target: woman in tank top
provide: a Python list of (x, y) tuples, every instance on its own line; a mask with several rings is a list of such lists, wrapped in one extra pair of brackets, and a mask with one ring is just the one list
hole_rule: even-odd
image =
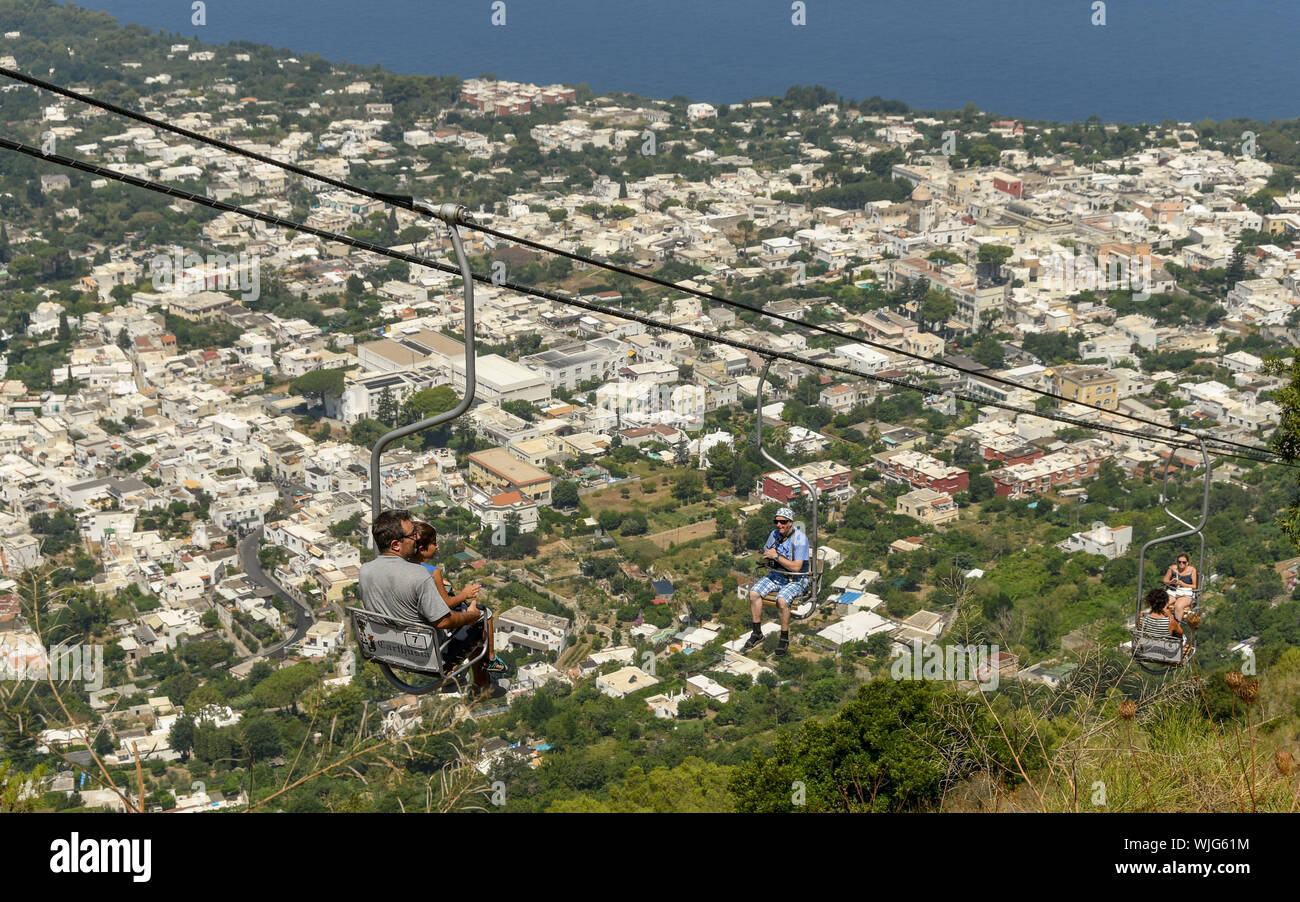
[(1199, 588), (1199, 576), (1196, 568), (1190, 565), (1187, 553), (1179, 553), (1175, 563), (1169, 567), (1163, 579), (1170, 599), (1174, 606), (1172, 612), (1175, 619), (1181, 622), (1184, 618), (1185, 613), (1192, 602), (1195, 590)]

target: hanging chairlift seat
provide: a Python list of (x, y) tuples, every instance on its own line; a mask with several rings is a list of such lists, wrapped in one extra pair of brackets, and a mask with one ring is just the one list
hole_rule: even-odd
[[(809, 501), (810, 527), (808, 534), (810, 558), (812, 564), (811, 575), (803, 578), (799, 593), (790, 605), (792, 615), (800, 618), (808, 616), (815, 608), (819, 597), (824, 562), (818, 553), (818, 493), (816, 487), (785, 464), (770, 454), (762, 445), (762, 424), (763, 392), (773, 358), (767, 357), (760, 371), (756, 392), (756, 417), (754, 442), (761, 456), (803, 487), (804, 496)], [(778, 593), (770, 592), (762, 600), (763, 606), (778, 607)], [(761, 569), (787, 575), (798, 575), (782, 569), (769, 567), (766, 562), (760, 562)]]
[(1133, 655), (1135, 660), (1142, 664), (1162, 665), (1166, 667), (1176, 667), (1181, 665), (1183, 660), (1185, 644), (1183, 636), (1165, 632), (1161, 634), (1143, 630), (1143, 621), (1150, 616), (1144, 613), (1138, 617), (1132, 632), (1133, 642)]
[[(375, 662), (393, 685), (413, 694), (423, 694), (448, 686), (458, 685), (469, 669), (484, 659), (487, 651), (486, 635), (467, 649), (459, 649), (454, 632), (440, 629), (429, 624), (409, 621), (355, 607), (347, 609), (363, 659)], [(395, 670), (418, 675), (427, 679), (414, 683), (401, 677)], [(480, 623), (486, 623), (492, 612), (482, 608)]]
[[(1132, 633), (1132, 655), (1134, 660), (1144, 671), (1156, 675), (1163, 674), (1182, 666), (1195, 652), (1196, 630), (1187, 623), (1190, 614), (1199, 613), (1204, 589), (1203, 584), (1205, 570), (1206, 544), (1204, 528), (1208, 520), (1210, 491), (1212, 483), (1212, 464), (1203, 438), (1198, 437), (1204, 470), (1204, 481), (1199, 523), (1192, 524), (1169, 509), (1168, 482), (1173, 453), (1166, 459), (1160, 501), (1164, 513), (1187, 529), (1173, 534), (1154, 538), (1141, 547), (1138, 560), (1137, 615)], [(1142, 577), (1148, 550), (1159, 545), (1185, 541), (1193, 537), (1198, 540), (1200, 554), (1196, 571), (1198, 585), (1191, 593), (1191, 599), (1182, 623), (1184, 635), (1154, 635), (1142, 630), (1144, 615)], [(1172, 614), (1172, 600), (1169, 607)]]
[[(815, 563), (812, 575), (801, 580), (802, 584), (799, 592), (790, 604), (791, 614), (797, 618), (809, 616), (815, 608), (817, 599), (820, 594), (820, 585), (824, 562), (819, 558)], [(778, 607), (778, 592), (774, 590), (762, 597), (762, 604), (766, 607)], [(797, 576), (801, 574), (768, 567), (764, 563), (760, 566), (766, 572)]]
[[(484, 659), (487, 651), (486, 628), (482, 632), (482, 638), (468, 648), (451, 632), (439, 629), (428, 623), (407, 621), (361, 608), (347, 608), (356, 640), (365, 660), (375, 662), (388, 680), (401, 691), (420, 694), (458, 684), (471, 667)], [(457, 226), (472, 221), (464, 206), (453, 204), (435, 205), (424, 203), (422, 208), (431, 216), (445, 223), (461, 270), (464, 296), (465, 364), (463, 396), (455, 408), (385, 433), (372, 448), (370, 464), (371, 510), (372, 521), (381, 511), (381, 456), (390, 443), (406, 436), (454, 421), (467, 412), (474, 402), (477, 393), (474, 283), (473, 274)], [(426, 681), (413, 684), (398, 673), (416, 674)], [(491, 613), (484, 607), (479, 623), (485, 624)]]

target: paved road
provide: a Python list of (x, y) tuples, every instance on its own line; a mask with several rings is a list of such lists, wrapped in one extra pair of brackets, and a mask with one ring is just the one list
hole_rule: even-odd
[(301, 640), (314, 620), (310, 609), (300, 604), (263, 570), (258, 557), (263, 531), (261, 527), (239, 540), (238, 553), (243, 571), (250, 580), (273, 591), (277, 596), (291, 603), (296, 613), (296, 622), (294, 631), (290, 637), (278, 644), (266, 647), (257, 657), (261, 658), (271, 656), (285, 647)]

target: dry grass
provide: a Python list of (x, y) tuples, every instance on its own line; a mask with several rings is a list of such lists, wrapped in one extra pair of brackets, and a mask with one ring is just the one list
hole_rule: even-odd
[[(1144, 679), (1131, 661), (1120, 662), (1096, 650), (1085, 653), (1073, 678), (1052, 693), (1016, 684), (993, 702), (983, 693), (975, 693), (1010, 751), (1011, 765), (987, 748), (967, 709), (954, 705), (949, 728), (961, 738), (956, 751), (984, 762), (979, 773), (949, 788), (942, 806), (951, 811), (1057, 811), (1228, 812), (1293, 811), (1300, 802), (1300, 785), (1291, 767), (1294, 748), (1293, 700), (1300, 683), (1300, 650), (1290, 650), (1257, 686), (1238, 674), (1229, 676), (1241, 684), (1235, 717), (1221, 722), (1211, 719), (1202, 676), (1195, 663), (1161, 679)], [(1000, 637), (964, 635), (958, 620), (950, 640), (977, 643), (989, 639), (1007, 647)], [(949, 586), (961, 607), (969, 598), (967, 587), (959, 581)]]
[(645, 538), (661, 549), (665, 550), (671, 545), (684, 543), (700, 538), (705, 538), (713, 535), (716, 531), (716, 524), (713, 518), (684, 526), (665, 530)]
[(630, 485), (631, 490), (628, 498), (623, 498), (617, 488), (604, 490), (587, 495), (583, 499), (594, 517), (604, 510), (613, 510), (623, 514), (639, 509), (649, 513), (650, 507), (657, 503), (660, 493), (644, 494), (638, 490), (639, 482)]
[[(321, 699), (326, 692), (322, 682), (301, 699), (312, 715), (300, 747), (291, 755), (292, 763), (282, 775), (283, 782), (264, 797), (256, 800), (245, 810), (273, 810), (288, 793), (313, 781), (352, 777), (361, 782), (360, 796), (374, 799), (383, 787), (393, 787), (410, 779), (410, 762), (430, 755), (426, 748), (440, 743), (450, 744), (456, 754), (424, 778), (425, 811), (484, 810), (490, 787), (474, 766), (481, 735), (475, 730), (465, 739), (456, 728), (480, 704), (431, 696), (425, 698), (422, 728), (404, 738), (386, 736), (377, 708), (367, 701), (356, 733), (341, 733), (336, 716), (327, 723), (316, 721)], [(33, 713), (30, 704), (35, 682), (8, 681), (0, 685), (0, 719), (33, 737), (50, 724), (45, 717), (56, 717), (55, 724), (77, 724), (64, 701), (64, 693), (73, 687), (70, 681), (60, 685), (47, 673), (46, 681), (55, 707)], [(93, 763), (83, 769), (94, 787), (114, 791), (128, 811), (144, 812), (151, 782), (146, 780), (137, 754), (133, 784), (125, 792), (111, 776), (103, 759), (92, 747), (89, 751)], [(28, 603), (33, 631), (42, 637), (44, 625), (39, 613), (46, 603), (60, 601), (62, 592), (51, 587), (48, 568), (26, 571), (19, 580), (19, 589)], [(62, 749), (51, 748), (51, 757), (78, 771)], [(322, 738), (309, 747), (314, 734)], [(0, 789), (5, 782), (0, 772)], [(6, 806), (0, 797), (0, 811)], [(243, 757), (227, 760), (248, 761)]]

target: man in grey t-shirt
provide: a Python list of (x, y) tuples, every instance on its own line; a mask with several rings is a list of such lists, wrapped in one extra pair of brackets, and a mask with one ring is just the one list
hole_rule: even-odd
[(451, 613), (438, 590), (429, 570), (420, 565), (411, 563), (398, 556), (384, 553), (374, 560), (361, 565), (359, 578), (363, 605), (367, 610), (409, 621), (436, 623)]
[[(411, 516), (406, 510), (387, 510), (380, 513), (372, 525), (372, 535), (380, 556), (362, 565), (359, 578), (362, 602), (366, 610), (414, 622), (427, 622), (440, 629), (455, 630), (478, 622), (483, 614), (472, 599), (465, 611), (451, 611), (439, 591), (431, 572), (421, 565), (408, 562), (406, 558), (412, 551), (418, 534)], [(486, 683), (486, 674), (481, 679), (477, 667), (475, 673), (476, 683)]]

